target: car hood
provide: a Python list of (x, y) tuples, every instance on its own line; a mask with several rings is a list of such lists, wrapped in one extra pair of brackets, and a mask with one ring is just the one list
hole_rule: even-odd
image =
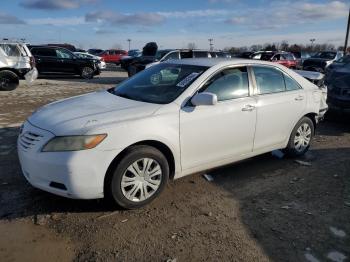
[(136, 101), (124, 98), (114, 95), (107, 91), (100, 91), (96, 92), (70, 98), (55, 102), (42, 107), (27, 119), (30, 123), (39, 128), (44, 129), (53, 133), (56, 135), (74, 135), (83, 134), (94, 128), (99, 128), (104, 125), (148, 116), (153, 114), (161, 105)]

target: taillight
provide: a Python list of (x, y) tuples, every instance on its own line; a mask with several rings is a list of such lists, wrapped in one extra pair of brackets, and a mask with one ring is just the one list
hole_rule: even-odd
[(101, 56), (100, 61), (104, 61), (103, 62), (105, 61), (103, 57), (102, 58)]

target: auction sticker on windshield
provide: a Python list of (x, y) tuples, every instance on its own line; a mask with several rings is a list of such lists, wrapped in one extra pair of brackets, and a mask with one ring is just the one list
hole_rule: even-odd
[(179, 87), (185, 87), (193, 80), (199, 75), (202, 73), (200, 72), (194, 72), (192, 73), (182, 80), (175, 86)]

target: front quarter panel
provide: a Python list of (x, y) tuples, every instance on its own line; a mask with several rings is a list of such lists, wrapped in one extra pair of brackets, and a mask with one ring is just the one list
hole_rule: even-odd
[(103, 151), (110, 151), (119, 150), (121, 151), (134, 144), (144, 141), (156, 141), (165, 144), (171, 151), (174, 157), (175, 163), (175, 175), (181, 171), (179, 139), (179, 106), (173, 103), (160, 108), (154, 115), (143, 118), (139, 118), (105, 125), (101, 127), (92, 129), (87, 132), (92, 134), (101, 133), (105, 133), (109, 136), (100, 144), (95, 148)]

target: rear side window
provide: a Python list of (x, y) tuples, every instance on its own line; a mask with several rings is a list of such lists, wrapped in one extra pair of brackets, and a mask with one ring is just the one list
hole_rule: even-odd
[(201, 92), (209, 92), (217, 95), (218, 101), (223, 101), (238, 98), (247, 97), (249, 94), (249, 89), (247, 67), (241, 67), (239, 68), (235, 68), (227, 69), (217, 74), (208, 81), (202, 89)]
[(261, 94), (267, 94), (280, 92), (285, 91), (285, 86), (283, 73), (280, 71), (271, 67), (254, 66), (253, 69), (258, 89), (258, 93)]
[(285, 82), (286, 90), (289, 91), (301, 89), (301, 87), (295, 80), (288, 76), (289, 75), (284, 74), (284, 78)]
[(56, 57), (56, 53), (54, 49), (46, 48), (33, 48), (31, 52), (33, 53), (33, 55), (41, 56), (52, 57)]

